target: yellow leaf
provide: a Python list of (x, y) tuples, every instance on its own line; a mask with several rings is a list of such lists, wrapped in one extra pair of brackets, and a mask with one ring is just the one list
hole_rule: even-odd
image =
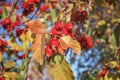
[(59, 39), (60, 44), (63, 49), (66, 49), (70, 47), (69, 43), (73, 40), (72, 39), (70, 36), (64, 36)]
[(34, 42), (31, 48), (33, 53), (33, 56), (32, 56), (35, 60), (36, 58), (36, 62), (37, 60), (42, 66), (44, 61), (45, 45), (45, 34), (41, 34), (37, 35), (37, 36), (34, 40)]
[(11, 48), (19, 51), (21, 50), (20, 46), (15, 43), (16, 42), (11, 42), (11, 40), (8, 40), (7, 42), (10, 46)]
[(79, 42), (77, 40), (73, 40), (70, 36), (64, 36), (59, 39), (60, 44), (63, 49), (72, 48), (77, 55), (80, 55), (81, 48)]
[(17, 75), (19, 75), (15, 72), (6, 72), (4, 75), (4, 77), (9, 77), (10, 79), (11, 80), (17, 80)]
[(2, 60), (2, 52), (0, 50), (0, 63)]
[(32, 42), (33, 40), (32, 35), (32, 33), (29, 28), (28, 30), (25, 35), (25, 36), (29, 42)]
[(47, 33), (45, 25), (38, 20), (32, 20), (28, 22), (27, 21), (26, 26), (35, 34)]
[(77, 55), (80, 55), (81, 49), (79, 42), (76, 40), (72, 40), (72, 42), (70, 42), (70, 48), (72, 48)]

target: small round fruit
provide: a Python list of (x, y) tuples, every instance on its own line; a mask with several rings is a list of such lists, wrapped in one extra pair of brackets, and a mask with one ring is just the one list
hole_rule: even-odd
[(53, 51), (51, 47), (49, 46), (48, 45), (45, 49), (45, 53), (47, 57), (51, 57), (53, 55)]

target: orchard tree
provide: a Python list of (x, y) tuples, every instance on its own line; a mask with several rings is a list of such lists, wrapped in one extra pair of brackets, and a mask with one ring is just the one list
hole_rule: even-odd
[[(1, 0), (0, 3), (0, 80), (120, 80), (120, 9), (120, 0)], [(81, 56), (84, 52), (95, 48), (97, 45), (102, 53), (101, 57), (94, 67), (93, 66), (92, 72), (88, 70), (81, 78), (76, 78), (69, 64), (66, 60), (66, 55), (69, 53), (76, 55), (74, 58), (77, 56)], [(100, 65), (99, 70), (96, 66)]]

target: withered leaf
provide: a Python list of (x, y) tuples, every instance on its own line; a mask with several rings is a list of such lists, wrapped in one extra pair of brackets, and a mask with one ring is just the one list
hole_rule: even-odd
[(36, 62), (37, 60), (42, 66), (44, 61), (45, 45), (45, 34), (41, 34), (37, 35), (37, 36), (34, 40), (34, 42), (32, 46), (32, 47), (33, 56), (32, 56), (35, 60), (36, 58)]
[(2, 60), (2, 51), (0, 51), (0, 63)]
[(63, 49), (72, 48), (77, 55), (80, 55), (81, 49), (80, 45), (78, 41), (73, 39), (69, 36), (64, 36), (59, 39), (60, 44)]
[(46, 29), (45, 25), (38, 20), (32, 20), (28, 22), (27, 21), (26, 26), (35, 34), (39, 34), (48, 32), (46, 30)]

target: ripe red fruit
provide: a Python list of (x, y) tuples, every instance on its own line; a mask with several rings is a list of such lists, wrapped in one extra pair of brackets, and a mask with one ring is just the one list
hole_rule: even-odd
[(33, 0), (29, 0), (26, 2), (30, 5), (32, 5), (34, 3)]
[(87, 16), (87, 12), (86, 11), (82, 11), (81, 13), (84, 18), (88, 17)]
[(120, 64), (118, 67), (117, 65), (117, 70), (120, 70)]
[(73, 26), (71, 22), (67, 22), (64, 26), (67, 31), (73, 30), (72, 29)]
[(38, 3), (40, 1), (38, 0), (33, 0), (34, 3)]
[(44, 6), (42, 4), (39, 9), (41, 11), (39, 12), (44, 12)]
[(51, 57), (53, 55), (53, 51), (51, 47), (49, 46), (48, 45), (45, 49), (45, 53), (47, 57)]
[(23, 29), (17, 28), (16, 31), (17, 38), (18, 37), (23, 33)]
[(64, 26), (65, 25), (61, 22), (56, 22), (54, 26), (56, 30), (62, 30)]
[(21, 20), (16, 20), (15, 23), (16, 26), (19, 26), (21, 22), (19, 21)]
[(65, 35), (69, 34), (68, 33), (66, 29), (64, 27), (61, 32), (60, 36)]
[(4, 12), (2, 11), (4, 10), (0, 9), (0, 15)]
[(54, 28), (53, 27), (50, 31), (50, 33), (52, 36), (57, 34), (57, 30)]
[(1, 77), (0, 80), (5, 80), (5, 78), (3, 77)]
[(59, 44), (58, 39), (52, 38), (51, 40), (50, 38), (49, 45), (52, 47), (58, 47)]
[(98, 75), (102, 77), (106, 75), (108, 71), (109, 70), (105, 69), (101, 71)]
[(0, 41), (0, 46), (2, 46), (4, 42), (1, 38)]
[(49, 7), (49, 5), (45, 4), (42, 6), (44, 7), (44, 11), (48, 11)]
[(7, 44), (8, 44), (6, 40), (4, 40), (3, 45), (3, 46), (7, 46)]
[(11, 22), (10, 18), (6, 18), (4, 21), (4, 24), (10, 25), (11, 23)]
[(91, 42), (92, 39), (91, 36), (86, 36), (86, 38), (87, 42)]
[(24, 8), (24, 9), (28, 7), (28, 4), (25, 2), (22, 3), (22, 8)]

